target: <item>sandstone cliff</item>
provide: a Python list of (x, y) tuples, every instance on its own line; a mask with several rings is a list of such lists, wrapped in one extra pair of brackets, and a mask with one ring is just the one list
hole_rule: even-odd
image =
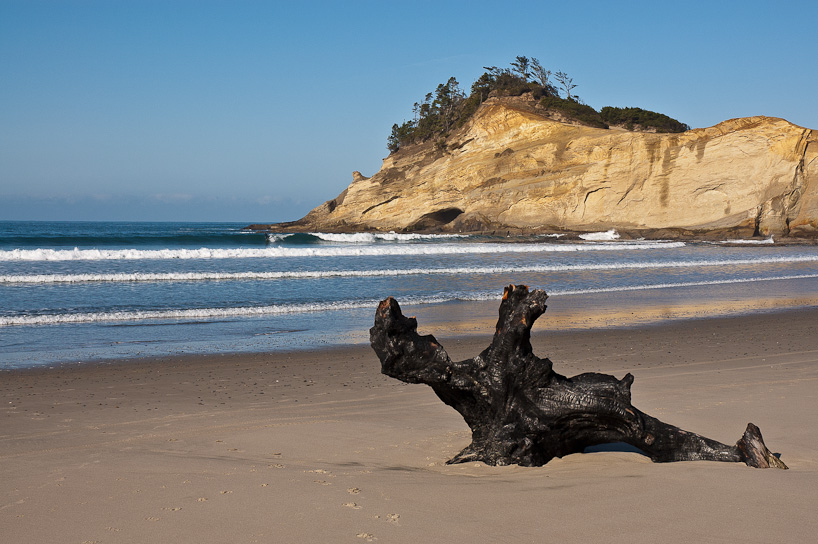
[(351, 231), (372, 230), (466, 232), (530, 232), (618, 230), (622, 232), (691, 235), (715, 231), (743, 236), (761, 235), (818, 236), (818, 133), (776, 118), (756, 117), (728, 120), (713, 127), (676, 134), (635, 133), (617, 129), (603, 130), (559, 122), (498, 99), (487, 100), (469, 122), (444, 141), (406, 147), (384, 159), (381, 170), (370, 178), (354, 173), (352, 184), (336, 198), (316, 208), (299, 221), (270, 226), (282, 231)]

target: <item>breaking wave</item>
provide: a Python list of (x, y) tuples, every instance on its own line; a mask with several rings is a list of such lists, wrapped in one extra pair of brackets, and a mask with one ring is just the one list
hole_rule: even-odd
[(589, 241), (611, 241), (619, 239), (620, 237), (616, 230), (612, 229), (604, 232), (597, 232), (582, 234), (579, 235), (579, 238)]
[[(0, 326), (50, 325), (126, 321), (152, 321), (248, 317), (346, 310), (375, 307), (380, 301), (372, 299), (368, 300), (340, 301), (319, 303), (307, 303), (242, 307), (179, 309), (136, 311), (97, 312), (6, 316), (0, 317)], [(446, 301), (450, 298), (430, 296), (428, 297), (408, 297), (403, 301), (408, 304), (432, 304)]]
[(415, 255), (538, 253), (545, 252), (613, 251), (685, 247), (685, 242), (659, 242), (642, 241), (609, 243), (599, 242), (577, 243), (490, 243), (482, 242), (458, 244), (361, 245), (296, 247), (273, 246), (262, 248), (210, 248), (188, 249), (84, 249), (60, 250), (39, 248), (30, 250), (18, 249), (0, 251), (0, 261), (30, 261), (137, 260), (202, 259), (281, 258), (292, 257), (384, 256)]
[[(373, 300), (362, 300), (249, 307), (208, 308), (137, 311), (100, 312), (5, 316), (0, 317), (0, 327), (130, 321), (197, 319), (253, 317), (260, 316), (373, 308), (379, 301)], [(685, 287), (746, 283), (769, 281), (818, 278), (818, 274), (802, 274), (771, 277), (761, 277), (650, 284), (569, 290), (548, 290), (550, 296), (558, 296)], [(436, 304), (455, 301), (485, 301), (497, 299), (498, 293), (492, 292), (458, 293), (450, 293), (442, 295), (403, 297), (401, 303), (407, 305)]]
[(469, 238), (469, 235), (453, 234), (424, 234), (387, 232), (389, 233), (328, 233), (312, 232), (310, 233), (267, 233), (267, 241), (273, 243), (309, 243), (313, 242), (356, 243), (401, 242), (433, 241), (463, 238)]
[(754, 239), (745, 239), (723, 240), (718, 243), (725, 244), (762, 245), (773, 244), (775, 243), (773, 236), (768, 237), (770, 238), (760, 240)]
[(539, 273), (577, 271), (594, 271), (667, 268), (690, 268), (768, 264), (818, 263), (818, 256), (792, 256), (749, 259), (736, 259), (676, 261), (626, 262), (616, 263), (563, 265), (525, 265), (478, 267), (412, 268), (404, 269), (332, 270), (257, 272), (198, 272), (176, 273), (124, 273), (9, 275), (0, 275), (0, 284), (38, 284), (116, 282), (174, 282), (303, 279), (339, 278), (348, 277), (390, 277), (424, 275), (476, 275), (522, 273)]

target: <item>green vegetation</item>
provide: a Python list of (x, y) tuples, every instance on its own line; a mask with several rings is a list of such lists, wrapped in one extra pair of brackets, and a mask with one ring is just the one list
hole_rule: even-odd
[(601, 109), (599, 113), (603, 121), (611, 125), (621, 125), (629, 130), (633, 130), (638, 127), (642, 130), (649, 130), (654, 129), (658, 132), (673, 133), (683, 132), (690, 129), (688, 125), (671, 118), (663, 114), (646, 110), (639, 108), (621, 108), (606, 106)]
[(530, 93), (540, 109), (559, 113), (571, 119), (592, 127), (607, 128), (609, 124), (622, 125), (629, 129), (654, 130), (658, 132), (680, 132), (688, 130), (688, 126), (665, 115), (636, 108), (623, 108), (605, 107), (599, 112), (584, 103), (573, 91), (578, 85), (573, 83), (573, 79), (561, 70), (553, 73), (542, 66), (538, 59), (518, 55), (508, 68), (484, 67), (486, 71), (471, 85), (470, 92), (467, 96), (454, 77), (450, 77), (446, 83), (439, 84), (433, 93), (428, 93), (422, 102), (415, 102), (413, 109), (414, 119), (393, 125), (386, 145), (390, 152), (398, 151), (402, 146), (437, 139), (439, 145), (455, 129), (463, 125), (489, 96), (514, 97)]
[(462, 126), (489, 96), (519, 96), (530, 92), (535, 99), (552, 96), (558, 96), (558, 91), (549, 81), (551, 72), (543, 68), (537, 59), (518, 56), (509, 68), (484, 67), (486, 71), (472, 84), (469, 95), (462, 90), (458, 81), (453, 76), (444, 84), (439, 84), (434, 93), (428, 93), (422, 102), (414, 104), (413, 111), (415, 118), (400, 125), (394, 123), (386, 145), (390, 151), (394, 152), (404, 145), (426, 141), (435, 138), (445, 138), (451, 130)]
[[(414, 120), (405, 122), (401, 125), (393, 125), (387, 146), (390, 151), (395, 151), (403, 144), (428, 140), (435, 136), (446, 135), (453, 128), (462, 124), (468, 118), (463, 116), (466, 97), (455, 78), (451, 77), (445, 84), (439, 84), (434, 93), (428, 93), (422, 103), (415, 103), (413, 109), (415, 116)], [(476, 109), (475, 105), (469, 113), (469, 117)]]
[(573, 99), (561, 98), (558, 96), (550, 96), (541, 98), (539, 104), (547, 110), (558, 112), (568, 117), (588, 126), (607, 129), (608, 126), (599, 113), (590, 106)]

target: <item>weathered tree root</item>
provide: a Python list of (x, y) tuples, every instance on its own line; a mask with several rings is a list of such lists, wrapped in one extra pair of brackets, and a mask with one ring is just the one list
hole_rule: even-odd
[(760, 430), (756, 425), (749, 423), (742, 438), (737, 443), (737, 447), (740, 451), (743, 461), (749, 466), (760, 468), (773, 468), (788, 469), (788, 467), (765, 446)]
[(490, 465), (541, 466), (553, 458), (581, 452), (587, 447), (606, 443), (625, 442), (640, 449), (655, 462), (702, 460), (741, 462), (756, 468), (788, 468), (766, 448), (758, 428), (751, 423), (736, 445), (730, 446), (659, 421), (632, 406), (630, 390), (634, 377), (628, 373), (621, 381), (610, 375), (587, 373), (569, 378), (552, 371), (552, 361), (534, 356), (530, 342), (530, 330), (536, 319), (545, 312), (547, 295), (544, 291), (511, 285), (505, 289), (493, 340), (488, 348), (474, 358), (454, 363), (434, 337), (417, 335), (417, 319), (404, 317), (397, 302), (391, 296), (379, 304), (370, 334), (371, 345), (380, 359), (383, 373), (407, 383), (423, 383), (431, 386), (441, 400), (459, 412), (472, 430), (472, 443), (448, 462), (481, 461)]

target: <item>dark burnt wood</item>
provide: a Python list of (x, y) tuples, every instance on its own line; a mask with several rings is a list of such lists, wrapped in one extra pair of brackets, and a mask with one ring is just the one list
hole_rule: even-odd
[(639, 449), (656, 462), (703, 460), (742, 462), (754, 468), (788, 468), (767, 449), (757, 427), (751, 423), (736, 445), (727, 445), (665, 423), (642, 412), (632, 405), (630, 389), (635, 378), (629, 373), (620, 380), (606, 374), (586, 373), (569, 378), (554, 372), (551, 360), (533, 355), (530, 332), (535, 320), (545, 312), (546, 292), (513, 285), (505, 288), (493, 341), (482, 353), (465, 361), (453, 362), (434, 336), (418, 336), (416, 318), (403, 316), (397, 301), (390, 297), (380, 303), (370, 335), (371, 344), (382, 363), (382, 373), (405, 382), (429, 384), (441, 400), (461, 414), (472, 431), (472, 442), (448, 463), (479, 461), (491, 465), (541, 466), (553, 458), (583, 451), (586, 447), (622, 441)]

